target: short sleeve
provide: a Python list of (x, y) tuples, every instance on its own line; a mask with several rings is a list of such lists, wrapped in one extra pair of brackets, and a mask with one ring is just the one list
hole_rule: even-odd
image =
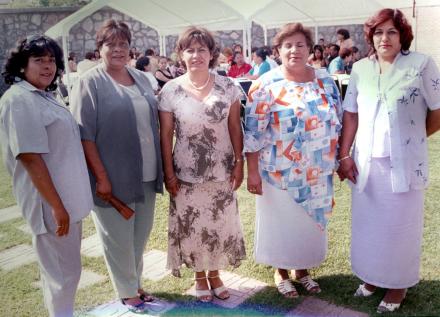
[(159, 94), (158, 99), (158, 109), (159, 111), (168, 112), (173, 112), (173, 104), (171, 96), (173, 95), (172, 92), (172, 85), (175, 83), (168, 82), (162, 89)]
[(232, 88), (230, 93), (231, 97), (231, 104), (236, 103), (234, 102), (239, 101), (246, 98), (245, 97), (245, 96), (241, 89), (238, 87), (231, 81), (231, 84)]
[(264, 62), (260, 65), (260, 66), (258, 74), (258, 75), (262, 76), (261, 75), (267, 72), (271, 69), (270, 66), (270, 64), (266, 61)]
[(25, 153), (38, 153), (40, 154), (49, 153), (48, 135), (41, 111), (41, 108), (35, 105), (36, 104), (24, 98), (8, 99), (1, 107), (5, 107), (2, 113), (1, 123), (7, 137), (9, 146), (12, 153), (15, 158), (20, 154)]
[(425, 100), (427, 105), (430, 110), (435, 110), (440, 109), (440, 73), (438, 68), (436, 64), (432, 58), (428, 57), (427, 61), (424, 67), (421, 72), (422, 80), (421, 89), (421, 93)]
[(95, 142), (96, 138), (97, 124), (97, 90), (91, 78), (85, 77), (78, 80), (73, 87), (70, 105), (71, 111), (73, 116), (78, 123), (81, 135), (81, 139)]
[(355, 64), (352, 71), (349, 82), (344, 99), (342, 106), (343, 111), (349, 111), (347, 112), (357, 113), (358, 111), (358, 106), (357, 102), (358, 92), (357, 88), (358, 86), (359, 75), (356, 70), (356, 64)]
[(249, 152), (256, 152), (267, 146), (268, 134), (267, 128), (270, 120), (270, 107), (273, 102), (272, 94), (266, 90), (263, 84), (260, 80), (258, 80), (253, 82), (253, 83), (249, 90), (248, 102), (247, 102), (245, 111), (244, 144), (244, 153)]

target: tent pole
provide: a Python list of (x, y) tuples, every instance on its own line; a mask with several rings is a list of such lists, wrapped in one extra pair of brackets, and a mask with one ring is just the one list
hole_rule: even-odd
[(161, 35), (159, 35), (159, 55), (162, 56), (163, 56), (163, 36)]
[(413, 4), (412, 17), (412, 28), (414, 36), (414, 41), (412, 42), (411, 49), (415, 51), (417, 51), (417, 42), (418, 38), (417, 35), (417, 17), (416, 4), (416, 0), (413, 0)]
[(317, 44), (319, 40), (318, 37), (319, 36), (318, 31), (318, 26), (316, 23), (314, 28), (315, 32), (315, 44)]
[(249, 61), (248, 59), (249, 55), (248, 47), (247, 42), (247, 38), (246, 23), (245, 25), (244, 23), (242, 32), (243, 49), (243, 53), (246, 60)]
[(249, 56), (252, 56), (251, 52), (252, 50), (252, 33), (251, 29), (252, 25), (252, 21), (248, 21), (247, 26), (247, 38), (248, 44)]
[(267, 28), (264, 24), (263, 28), (264, 38), (264, 45), (267, 46)]
[(67, 45), (68, 31), (66, 32), (64, 31), (62, 35), (62, 44), (64, 59), (65, 67), (66, 79), (66, 83), (64, 83), (66, 86), (68, 93), (69, 98), (71, 95), (71, 90), (70, 75), (70, 71), (68, 61), (68, 49)]

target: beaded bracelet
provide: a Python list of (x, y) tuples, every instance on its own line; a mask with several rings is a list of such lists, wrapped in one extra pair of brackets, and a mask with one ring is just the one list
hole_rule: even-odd
[(351, 158), (351, 157), (349, 154), (348, 156), (342, 157), (342, 158), (337, 161), (340, 162), (349, 158)]

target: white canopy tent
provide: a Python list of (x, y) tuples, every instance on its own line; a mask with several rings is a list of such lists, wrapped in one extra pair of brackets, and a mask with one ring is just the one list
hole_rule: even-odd
[(262, 25), (265, 37), (265, 43), (267, 43), (267, 32), (269, 28), (279, 27), (288, 22), (300, 22), (309, 26), (315, 27), (315, 38), (317, 38), (317, 26), (353, 24), (362, 23), (375, 12), (383, 7), (404, 8), (411, 8), (415, 3), (419, 6), (427, 6), (440, 5), (440, 0), (309, 0), (94, 0), (88, 4), (50, 28), (45, 34), (54, 38), (62, 37), (62, 44), (65, 56), (67, 56), (67, 43), (70, 29), (76, 24), (93, 13), (106, 6), (132, 17), (157, 31), (159, 36), (159, 49), (162, 56), (165, 52), (165, 40), (166, 36), (180, 33), (185, 27), (192, 25), (202, 26), (214, 31), (219, 30), (243, 30), (243, 47), (246, 53), (250, 51), (251, 43), (251, 26), (253, 21)]

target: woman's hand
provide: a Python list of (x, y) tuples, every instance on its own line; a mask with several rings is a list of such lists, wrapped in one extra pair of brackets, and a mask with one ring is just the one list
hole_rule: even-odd
[(67, 235), (69, 231), (70, 217), (64, 207), (60, 207), (62, 208), (53, 208), (52, 210), (52, 214), (54, 218), (57, 225), (56, 234), (58, 236), (60, 236)]
[(262, 182), (261, 177), (258, 171), (249, 171), (248, 173), (247, 184), (247, 188), (250, 193), (255, 194), (262, 195)]
[(172, 197), (178, 196), (177, 195), (177, 194), (180, 188), (180, 183), (178, 179), (174, 174), (172, 177), (166, 177), (165, 180), (165, 187), (166, 189)]
[(358, 171), (355, 163), (352, 157), (347, 157), (339, 162), (340, 166), (337, 172), (342, 182), (345, 178), (346, 178), (350, 180), (352, 183), (356, 184), (356, 178), (358, 174)]
[(112, 193), (112, 187), (108, 177), (103, 177), (99, 179), (98, 178), (96, 185), (96, 195), (103, 200), (106, 201), (110, 200)]
[(230, 180), (232, 188), (234, 191), (238, 189), (241, 185), (244, 177), (243, 167), (244, 163), (243, 160), (239, 160), (241, 161), (236, 161), (231, 175)]

